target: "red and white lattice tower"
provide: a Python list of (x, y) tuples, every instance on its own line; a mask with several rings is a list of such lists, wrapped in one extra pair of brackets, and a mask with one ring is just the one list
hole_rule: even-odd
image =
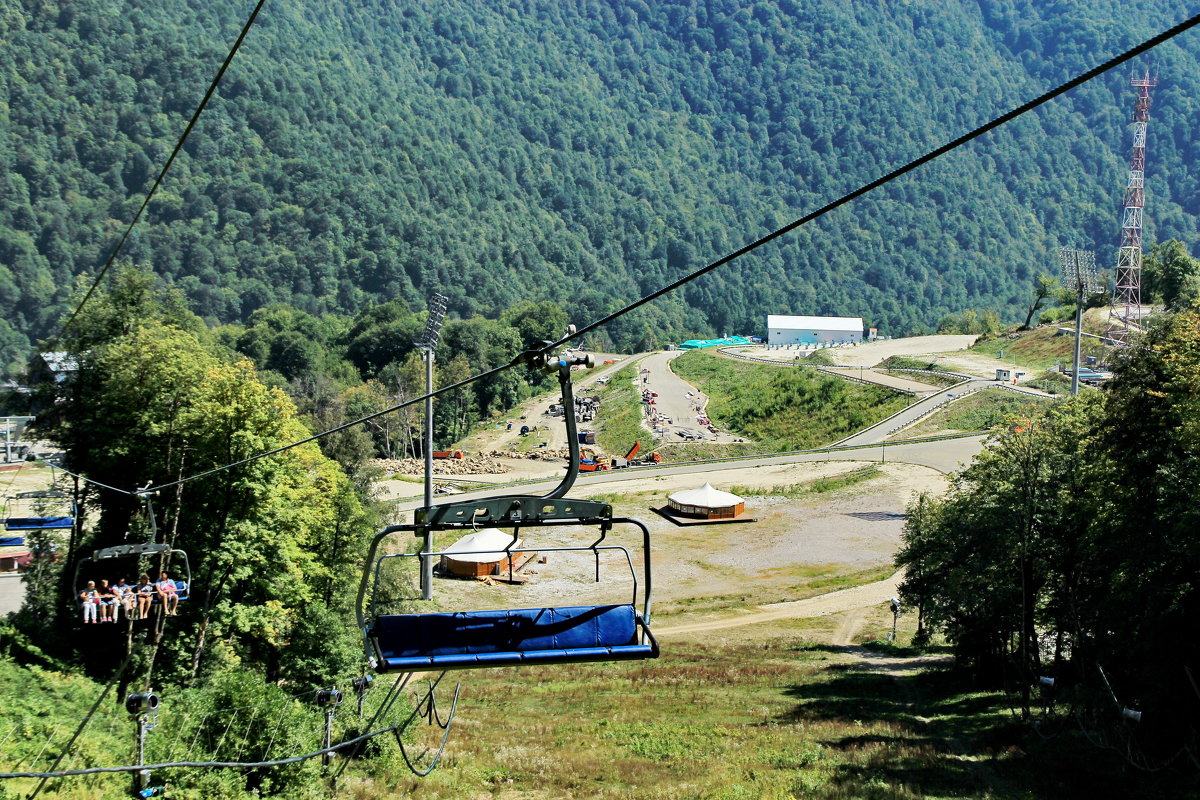
[(1106, 337), (1112, 345), (1122, 346), (1127, 344), (1132, 333), (1140, 327), (1142, 313), (1141, 304), (1142, 226), (1145, 201), (1145, 159), (1146, 133), (1150, 107), (1150, 89), (1157, 85), (1157, 80), (1150, 77), (1148, 70), (1142, 78), (1133, 78), (1130, 83), (1138, 92), (1134, 108), (1133, 123), (1134, 127), (1132, 152), (1124, 205), (1121, 240), (1117, 261), (1115, 286)]

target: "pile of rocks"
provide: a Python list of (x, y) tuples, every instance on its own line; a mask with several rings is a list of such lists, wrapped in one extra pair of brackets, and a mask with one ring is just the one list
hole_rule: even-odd
[[(448, 475), (498, 474), (508, 472), (510, 468), (483, 454), (463, 459), (434, 459), (433, 470), (435, 474)], [(376, 459), (370, 463), (390, 474), (397, 473), (408, 475), (423, 475), (425, 466), (422, 459)]]

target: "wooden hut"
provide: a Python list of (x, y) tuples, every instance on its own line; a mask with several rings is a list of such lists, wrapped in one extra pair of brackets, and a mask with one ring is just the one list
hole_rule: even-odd
[[(512, 540), (512, 535), (494, 528), (485, 528), (462, 537), (459, 541), (447, 548), (441, 558), (441, 568), (447, 574), (459, 577), (479, 577), (499, 574), (508, 570), (510, 566), (510, 559), (519, 558), (521, 554), (507, 555), (504, 551)], [(522, 545), (519, 538), (513, 547), (518, 548)]]
[(736, 495), (716, 489), (708, 483), (698, 488), (682, 491), (668, 496), (669, 509), (680, 515), (704, 519), (729, 519), (737, 517), (744, 512), (744, 499)]

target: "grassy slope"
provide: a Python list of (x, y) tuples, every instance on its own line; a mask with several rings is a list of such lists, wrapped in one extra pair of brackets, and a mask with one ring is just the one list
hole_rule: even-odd
[[(1180, 796), (1153, 793), (1144, 782), (1157, 778), (1122, 773), (1116, 758), (1101, 757), (1070, 732), (1047, 742), (1014, 721), (1003, 695), (971, 690), (959, 677), (939, 670), (897, 677), (864, 671), (862, 661), (847, 661), (848, 648), (815, 644), (810, 621), (797, 621), (773, 627), (757, 642), (731, 630), (705, 639), (668, 639), (661, 659), (632, 664), (531, 667), (519, 671), (484, 671), (471, 674), (461, 712), (469, 721), (454, 733), (444, 765), (422, 783), (411, 782), (414, 798), (703, 798), (707, 800), (794, 798), (1014, 798)], [(880, 617), (868, 624), (869, 635), (882, 636), (886, 622)]]
[[(1003, 695), (972, 690), (959, 676), (938, 670), (896, 677), (863, 671), (860, 662), (846, 660), (847, 649), (813, 643), (826, 633), (812, 628), (822, 622), (800, 620), (755, 629), (758, 639), (733, 631), (703, 640), (668, 639), (659, 660), (624, 664), (590, 664), (462, 673), (463, 696), (445, 758), (428, 779), (414, 779), (385, 744), (385, 753), (352, 766), (332, 797), (355, 799), (403, 796), (421, 799), (487, 797), (521, 800), (572, 798), (703, 798), (707, 800), (810, 798), (976, 798), (983, 800), (1062, 798), (1192, 797), (1165, 775), (1129, 774), (1117, 758), (1102, 757), (1070, 730), (1048, 740), (1015, 723)], [(99, 687), (89, 681), (4, 662), (0, 663), (0, 686), (22, 701), (5, 705), (5, 733), (19, 716), (40, 730), (66, 730), (83, 712)], [(68, 765), (116, 763), (128, 750), (128, 718), (113, 707), (105, 723), (81, 740), (85, 755)], [(53, 783), (49, 796), (86, 800), (124, 796), (127, 777), (101, 776)], [(35, 756), (45, 736), (9, 738), (2, 758), (5, 769)], [(0, 798), (25, 796), (31, 782), (0, 783)], [(890, 618), (877, 615), (867, 624), (864, 637), (882, 637)]]
[(911, 403), (910, 397), (881, 388), (865, 386), (801, 369), (743, 362), (700, 351), (693, 351), (671, 362), (674, 371), (710, 397), (707, 409), (715, 423), (773, 450), (803, 449), (827, 444), (876, 422)]
[[(1011, 362), (1014, 366), (1040, 370), (1048, 369), (1060, 363), (1069, 367), (1073, 358), (1074, 337), (1068, 333), (1060, 332), (1058, 323), (1038, 327), (1028, 331), (1015, 332), (975, 342), (970, 351), (999, 358), (1002, 351), (1004, 361)], [(1084, 332), (1099, 335), (1105, 332), (1107, 324), (1107, 308), (1092, 309), (1085, 313), (1083, 326)], [(1081, 346), (1081, 357), (1103, 355), (1103, 347), (1098, 339), (1084, 337)], [(1073, 329), (1075, 324), (1073, 319), (1061, 323), (1061, 327)]]
[[(25, 771), (50, 768), (57, 754), (99, 694), (102, 686), (81, 675), (35, 666), (17, 665), (6, 652), (0, 659), (0, 696), (6, 700), (0, 706), (0, 738), (4, 739), (0, 759), (0, 769)], [(65, 762), (65, 768), (76, 768), (128, 762), (132, 732), (126, 714), (111, 697), (98, 713), (88, 731), (78, 742), (74, 754)], [(62, 797), (85, 799), (125, 795), (128, 779), (120, 776), (100, 775), (74, 779), (61, 785)], [(0, 799), (24, 797), (36, 786), (35, 780), (0, 781)]]
[(608, 454), (623, 456), (635, 441), (641, 441), (643, 455), (657, 449), (661, 442), (641, 425), (642, 415), (641, 396), (634, 383), (637, 367), (636, 363), (616, 371), (600, 393), (601, 402), (596, 425), (598, 446)]
[(916, 438), (951, 431), (977, 431), (986, 430), (1001, 424), (1011, 415), (1026, 413), (1031, 409), (1040, 407), (1052, 401), (1035, 397), (1022, 395), (1001, 389), (984, 389), (955, 402), (918, 423), (902, 431), (897, 438), (902, 439)]

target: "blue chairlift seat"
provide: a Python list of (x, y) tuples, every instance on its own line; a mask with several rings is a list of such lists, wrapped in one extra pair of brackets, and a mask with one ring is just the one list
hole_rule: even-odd
[[(377, 616), (371, 635), (379, 656), (378, 671), (444, 670), (556, 663), (631, 660), (658, 657), (658, 646), (632, 605), (606, 605), (486, 611), (393, 615)], [(639, 628), (646, 630), (647, 643), (642, 643)]]
[[(579, 472), (579, 437), (573, 413), (567, 415), (568, 468), (559, 486), (545, 496), (505, 496), (429, 506), (415, 510), (413, 524), (389, 526), (374, 537), (369, 547), (356, 602), (358, 625), (362, 632), (367, 659), (377, 671), (448, 670), (540, 664), (630, 660), (658, 657), (660, 649), (650, 629), (651, 581), (650, 529), (634, 518), (613, 518), (611, 503), (566, 497)], [(439, 531), (477, 531), (480, 526), (513, 527), (512, 540), (502, 548), (454, 551), (454, 557), (485, 554), (513, 569), (513, 554), (532, 550), (520, 547), (518, 533), (525, 528), (564, 526), (597, 526), (599, 537), (587, 545), (538, 548), (542, 552), (589, 551), (595, 559), (596, 581), (600, 580), (600, 553), (622, 555), (631, 577), (632, 596), (629, 604), (385, 615), (375, 611), (383, 564), (390, 559), (430, 559), (452, 553), (432, 550), (432, 534)], [(545, 352), (528, 352), (530, 366), (559, 375), (562, 408), (571, 409), (575, 406), (571, 385), (571, 366), (592, 366), (590, 356), (549, 358)], [(624, 545), (602, 544), (614, 524), (631, 524), (642, 533), (641, 614), (638, 610), (639, 582), (632, 557)], [(382, 540), (402, 532), (424, 537), (427, 545), (422, 553), (398, 552), (377, 555)], [(425, 584), (426, 599), (431, 598), (431, 584)]]
[(9, 546), (22, 546), (26, 543), (24, 537), (0, 537), (0, 547)]
[(5, 520), (6, 530), (33, 530), (56, 529), (70, 529), (73, 525), (73, 516), (54, 516), (52, 517), (10, 517)]

